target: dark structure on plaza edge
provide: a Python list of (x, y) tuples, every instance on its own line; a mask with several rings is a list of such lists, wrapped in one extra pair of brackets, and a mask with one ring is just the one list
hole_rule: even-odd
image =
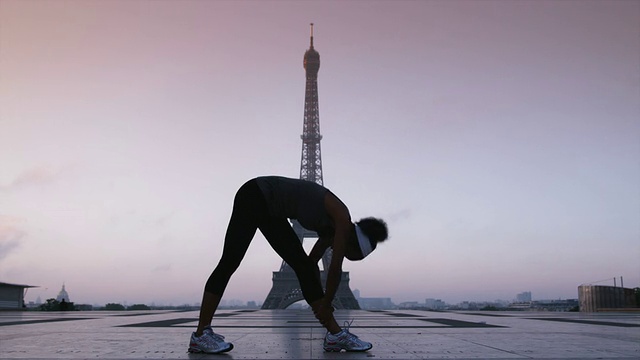
[[(305, 52), (303, 62), (306, 73), (306, 86), (302, 142), (302, 153), (300, 171), (300, 179), (316, 182), (322, 186), (323, 182), (320, 141), (322, 138), (319, 127), (319, 115), (317, 77), (320, 65), (320, 57), (313, 45), (313, 24), (311, 24), (310, 48)], [(279, 271), (273, 271), (273, 285), (261, 309), (284, 309), (296, 302), (304, 299), (301, 290), (297, 277), (291, 267), (283, 261)], [(333, 303), (334, 307), (340, 309), (360, 309), (358, 303), (349, 287), (349, 273), (343, 271), (341, 281)], [(306, 238), (317, 238), (317, 234), (302, 227), (297, 221), (293, 220), (292, 225), (301, 242)], [(329, 248), (322, 259), (321, 279), (324, 287), (326, 283), (327, 270), (331, 261), (332, 252)]]
[(24, 298), (27, 289), (36, 287), (35, 286), (15, 284), (0, 282), (0, 310), (18, 310), (23, 309), (25, 305)]
[(636, 289), (626, 288), (622, 286), (603, 286), (599, 285), (583, 284), (578, 287), (579, 303), (579, 308), (581, 312), (620, 311), (636, 311), (640, 305), (637, 300)]

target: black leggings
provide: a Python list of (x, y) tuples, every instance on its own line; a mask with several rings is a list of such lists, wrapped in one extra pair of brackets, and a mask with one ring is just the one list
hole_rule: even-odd
[(232, 274), (237, 270), (257, 229), (261, 231), (271, 246), (278, 254), (294, 271), (298, 278), (304, 298), (310, 304), (315, 301), (321, 299), (324, 295), (320, 281), (318, 263), (312, 261), (305, 252), (299, 239), (286, 218), (273, 217), (269, 213), (265, 199), (255, 179), (247, 182), (239, 189), (235, 197), (231, 218), (226, 232), (223, 253), (219, 263), (209, 278), (205, 286), (205, 291), (217, 295), (222, 296)]

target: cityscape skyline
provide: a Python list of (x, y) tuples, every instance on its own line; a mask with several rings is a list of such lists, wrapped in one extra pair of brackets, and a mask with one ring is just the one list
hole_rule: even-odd
[[(444, 299), (437, 297), (429, 297), (422, 299), (405, 299), (394, 301), (393, 296), (380, 296), (376, 297), (362, 296), (360, 290), (356, 288), (352, 290), (359, 303), (361, 299), (388, 299), (390, 304), (394, 306), (409, 303), (428, 304), (429, 300), (448, 305), (456, 305), (467, 302), (486, 303), (496, 302), (513, 303), (539, 301), (564, 300), (574, 300), (578, 298), (577, 291), (575, 297), (559, 298), (538, 298), (529, 291), (525, 291), (516, 294), (510, 298), (476, 299), (471, 298), (453, 301), (449, 299)], [(41, 292), (37, 292), (29, 296), (25, 296), (25, 303), (33, 305), (39, 305), (49, 299), (55, 299), (60, 302), (63, 297), (68, 302), (76, 302), (77, 300), (70, 297), (66, 289), (66, 284), (63, 283), (61, 290), (58, 291), (56, 296), (49, 296)], [(231, 298), (227, 296), (221, 300), (221, 307), (234, 307), (251, 306), (248, 304), (253, 303), (255, 307), (261, 307), (262, 301), (258, 299), (243, 299)], [(171, 302), (166, 302), (160, 299), (144, 304), (154, 306), (186, 306), (184, 305), (199, 307), (200, 303), (198, 301), (177, 303)], [(96, 306), (103, 306), (108, 303), (119, 303), (126, 306), (132, 304), (140, 304), (140, 302), (124, 300), (117, 301), (113, 299), (108, 301), (98, 302), (82, 301), (81, 298), (77, 304), (84, 304)], [(596, 283), (601, 284), (618, 286), (616, 277), (599, 281)], [(293, 304), (292, 307), (296, 307), (305, 302), (301, 300)], [(28, 288), (27, 293), (30, 291), (34, 292)]]
[[(40, 286), (27, 294), (55, 292), (65, 282), (72, 297), (92, 303), (113, 301), (187, 303), (200, 300), (204, 284), (219, 259), (235, 193), (248, 179), (262, 175), (299, 176), (305, 76), (302, 60), (309, 43), (309, 23), (314, 22), (314, 45), (323, 56), (319, 87), (324, 185), (348, 205), (353, 221), (370, 215), (387, 220), (390, 237), (362, 262), (344, 262), (351, 286), (369, 297), (393, 297), (398, 302), (434, 298), (455, 302), (464, 299), (495, 300), (526, 291), (541, 299), (574, 298), (578, 285), (622, 275), (628, 288), (640, 285), (640, 162), (640, 42), (640, 1), (397, 1), (351, 2), (101, 1), (1, 1), (0, 11), (0, 282)], [(263, 300), (272, 284), (272, 273), (283, 262), (258, 233), (224, 294), (229, 298)]]

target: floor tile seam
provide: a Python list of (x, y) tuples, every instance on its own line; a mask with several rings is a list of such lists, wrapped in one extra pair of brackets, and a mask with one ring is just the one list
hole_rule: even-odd
[(542, 341), (548, 341), (548, 337), (561, 338), (565, 340), (568, 338), (573, 339), (577, 341), (584, 337), (593, 338), (599, 340), (604, 340), (602, 339), (617, 341), (637, 343), (637, 337), (629, 336), (625, 339), (621, 338), (619, 334), (603, 335), (599, 333), (591, 332), (586, 332), (578, 333), (570, 331), (551, 331), (544, 334), (537, 334), (533, 335), (530, 333), (522, 333), (528, 335), (528, 338), (534, 338), (538, 339)]
[(621, 356), (621, 359), (623, 355), (625, 358), (629, 356), (633, 356), (634, 359), (638, 359), (639, 354), (640, 350), (636, 350), (635, 352), (637, 353), (633, 354), (629, 354), (628, 352), (621, 352), (618, 350), (614, 349), (614, 350), (607, 351), (607, 353), (613, 353)]
[[(420, 356), (416, 355), (418, 354), (412, 353), (407, 349), (400, 346), (396, 343), (393, 343), (394, 346), (396, 346), (404, 351), (404, 354), (407, 354), (413, 357), (413, 358), (420, 359), (424, 357)], [(384, 336), (383, 334), (377, 334), (371, 333), (369, 334), (374, 335), (384, 340), (385, 341), (389, 342)], [(375, 345), (372, 349), (372, 350), (375, 349)], [(400, 355), (396, 352), (393, 353)], [(382, 355), (381, 358), (384, 358)]]
[(492, 346), (476, 342), (469, 340), (463, 339), (462, 341), (473, 344), (479, 346), (495, 350), (515, 356), (516, 356), (521, 359), (535, 359), (535, 357), (528, 356), (523, 354), (515, 353), (517, 352), (507, 350)]
[[(518, 356), (522, 356), (526, 358), (531, 358), (536, 359), (540, 358), (540, 355), (536, 355), (535, 357), (532, 357), (512, 351), (501, 349), (469, 340), (455, 337), (456, 341), (461, 341), (499, 350)], [(585, 349), (588, 351), (595, 351), (610, 354), (622, 355), (625, 359), (629, 356), (628, 352), (623, 352), (612, 350), (609, 348), (603, 348), (599, 349), (595, 348), (596, 349)], [(562, 346), (556, 349), (548, 348), (546, 352), (555, 351), (561, 349), (567, 351), (572, 351), (585, 350), (584, 346), (580, 344), (575, 344), (576, 350), (567, 350), (567, 344), (563, 342)], [(537, 339), (543, 342), (547, 342), (549, 339)], [(598, 359), (603, 359), (602, 357), (598, 357)], [(579, 358), (577, 359), (583, 360), (583, 358)]]
[(545, 339), (552, 335), (555, 337), (560, 336), (564, 338), (569, 337), (578, 338), (585, 337), (594, 338), (598, 340), (602, 340), (602, 339), (618, 341), (637, 343), (638, 339), (631, 336), (627, 339), (621, 339), (619, 334), (604, 335), (600, 333), (590, 332), (584, 332), (578, 333), (570, 331), (555, 331), (553, 332), (548, 332), (546, 336), (542, 336), (540, 339), (544, 341)]
[[(536, 341), (549, 342), (549, 338), (561, 338), (563, 342), (567, 340), (563, 336), (573, 336), (577, 334), (569, 332), (564, 332), (560, 333), (550, 332), (546, 335), (534, 334), (524, 331), (519, 332), (499, 333), (492, 332), (490, 333), (477, 333), (471, 334), (468, 332), (465, 331), (457, 333), (440, 333), (443, 335), (460, 341), (464, 341), (470, 337), (481, 337), (489, 340), (493, 340), (497, 338), (508, 340), (514, 339), (526, 339), (529, 341), (535, 340)], [(579, 341), (580, 336), (578, 336), (573, 339)], [(563, 335), (560, 337), (556, 335)]]
[(478, 346), (495, 350), (512, 355), (517, 357), (517, 359), (534, 359), (536, 358), (532, 357), (526, 355), (503, 349), (480, 343), (467, 339), (459, 337), (454, 336), (454, 334), (442, 334), (443, 335), (441, 336), (448, 337), (455, 340), (456, 341), (460, 341)]
[(527, 320), (532, 320), (554, 322), (568, 326), (573, 326), (580, 327), (584, 326), (597, 327), (604, 327), (627, 328), (638, 328), (640, 327), (637, 323), (621, 322), (601, 321), (577, 319), (550, 318), (527, 318)]
[[(309, 338), (309, 359), (312, 359), (313, 357), (313, 328), (310, 327), (308, 330)], [(324, 343), (324, 340), (323, 341)]]
[[(246, 333), (242, 333), (238, 338), (233, 338), (233, 342), (240, 342), (240, 340), (250, 335), (250, 334)], [(225, 341), (230, 341), (232, 340), (230, 339), (227, 340), (225, 337)], [(230, 338), (233, 335), (229, 335)], [(223, 335), (224, 337), (224, 334), (220, 334)]]

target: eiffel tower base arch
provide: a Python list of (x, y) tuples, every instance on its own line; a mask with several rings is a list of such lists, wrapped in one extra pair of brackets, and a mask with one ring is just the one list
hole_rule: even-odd
[[(274, 271), (272, 277), (273, 285), (262, 306), (262, 309), (284, 309), (297, 302), (304, 299), (297, 277), (293, 271)], [(343, 272), (340, 284), (337, 291), (332, 304), (337, 309), (361, 309), (349, 286), (349, 272)], [(326, 272), (321, 270), (321, 282), (326, 285)]]

